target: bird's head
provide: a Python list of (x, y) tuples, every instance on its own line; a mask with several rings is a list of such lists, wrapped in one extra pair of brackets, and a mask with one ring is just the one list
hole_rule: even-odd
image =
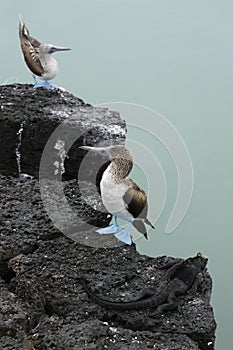
[(81, 146), (79, 147), (81, 148), (88, 151), (92, 151), (97, 152), (101, 154), (105, 157), (107, 157), (112, 161), (113, 167), (115, 163), (115, 165), (118, 169), (119, 172), (119, 168), (123, 174), (119, 175), (123, 178), (127, 176), (131, 170), (133, 166), (133, 161), (132, 156), (129, 150), (126, 146), (122, 145), (113, 145), (115, 146), (101, 147)]
[(60, 47), (49, 44), (42, 44), (40, 48), (40, 52), (46, 54), (52, 54), (58, 51), (67, 51), (71, 50), (70, 48)]

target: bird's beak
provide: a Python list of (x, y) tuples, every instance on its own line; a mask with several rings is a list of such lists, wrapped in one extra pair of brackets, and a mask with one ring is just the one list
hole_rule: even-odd
[(60, 47), (55, 46), (54, 48), (54, 52), (59, 51), (67, 51), (72, 50), (70, 48)]
[(109, 152), (108, 148), (110, 147), (98, 147), (84, 146), (80, 146), (79, 148), (89, 151), (93, 151), (99, 153), (100, 153), (106, 156), (109, 156)]

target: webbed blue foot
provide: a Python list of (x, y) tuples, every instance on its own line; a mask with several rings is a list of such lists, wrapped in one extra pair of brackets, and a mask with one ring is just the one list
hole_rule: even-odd
[(34, 83), (34, 88), (43, 87), (52, 88), (56, 88), (58, 87), (54, 84), (48, 81), (45, 81), (41, 83), (39, 83), (36, 79), (35, 75), (33, 75)]
[(35, 85), (34, 83), (34, 88), (44, 87), (44, 83), (36, 83)]
[(56, 88), (58, 87), (54, 84), (48, 81), (44, 81), (44, 85), (43, 86), (52, 88)]
[(124, 231), (126, 230), (122, 230), (118, 232), (113, 235), (119, 240), (129, 245), (133, 244), (132, 243), (132, 240), (130, 235), (129, 232)]
[(130, 232), (131, 222), (129, 222), (125, 229), (121, 229), (116, 233), (114, 235), (117, 239), (129, 245), (133, 244), (132, 243), (132, 240), (130, 234)]
[(109, 225), (111, 226), (108, 226), (104, 228), (103, 228), (98, 229), (95, 231), (101, 234), (112, 234), (117, 232), (119, 230), (113, 225)]
[(96, 230), (96, 232), (100, 233), (101, 234), (112, 234), (118, 232), (120, 229), (119, 225), (118, 225), (116, 220), (116, 216), (113, 216), (113, 221), (112, 225), (108, 226), (107, 227)]

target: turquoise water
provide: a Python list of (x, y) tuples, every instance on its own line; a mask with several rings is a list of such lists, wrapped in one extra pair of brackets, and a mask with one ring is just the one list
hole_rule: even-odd
[[(60, 72), (55, 82), (88, 102), (96, 104), (120, 101), (139, 104), (156, 110), (169, 120), (181, 134), (190, 152), (194, 173), (194, 189), (191, 204), (183, 221), (171, 235), (165, 235), (165, 227), (174, 204), (177, 188), (177, 174), (174, 165), (161, 144), (133, 127), (129, 127), (128, 138), (136, 140), (150, 149), (160, 161), (166, 176), (168, 194), (164, 209), (157, 222), (156, 230), (150, 233), (150, 244), (142, 240), (136, 241), (140, 252), (153, 256), (166, 254), (176, 256), (186, 257), (202, 251), (210, 257), (208, 267), (214, 281), (212, 301), (218, 326), (216, 349), (232, 350), (233, 313), (232, 298), (233, 290), (232, 271), (233, 221), (233, 190), (232, 133), (233, 53), (232, 42), (233, 26), (232, 22), (233, 6), (232, 1), (200, 0), (140, 0), (71, 0), (67, 2), (49, 1), (41, 0), (36, 8), (36, 2), (23, 0), (19, 2), (0, 0), (1, 46), (0, 83), (25, 82), (33, 82), (24, 64), (19, 47), (17, 28), (18, 24), (18, 14), (21, 14), (32, 34), (43, 42), (71, 47), (72, 51), (55, 55), (59, 62)], [(143, 187), (147, 186), (146, 176), (136, 166), (133, 177)], [(158, 199), (150, 197), (150, 216), (153, 217)], [(143, 126), (146, 116), (135, 116), (135, 121)], [(128, 121), (127, 115), (122, 115)], [(156, 130), (156, 124), (151, 128)]]

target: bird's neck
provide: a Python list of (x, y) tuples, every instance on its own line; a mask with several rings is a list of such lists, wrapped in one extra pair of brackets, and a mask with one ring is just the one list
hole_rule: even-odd
[(44, 70), (42, 77), (45, 80), (50, 80), (54, 78), (57, 75), (58, 71), (58, 64), (56, 60), (51, 56), (51, 54), (46, 53), (42, 53), (38, 55), (42, 66)]
[(55, 64), (56, 66), (57, 62), (54, 58), (53, 58), (51, 54), (46, 53), (42, 52), (43, 53), (39, 53), (39, 59), (42, 65), (51, 64)]

